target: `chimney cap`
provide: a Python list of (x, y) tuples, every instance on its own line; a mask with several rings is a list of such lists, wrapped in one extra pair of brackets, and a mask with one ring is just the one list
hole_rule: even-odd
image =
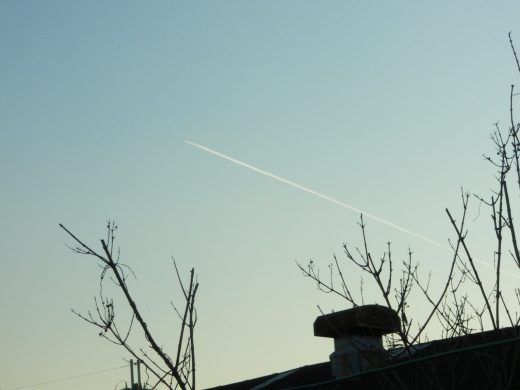
[(322, 337), (339, 338), (350, 335), (381, 336), (385, 334), (394, 333), (400, 331), (400, 321), (397, 312), (387, 307), (378, 305), (365, 305), (317, 317), (314, 323), (314, 335)]

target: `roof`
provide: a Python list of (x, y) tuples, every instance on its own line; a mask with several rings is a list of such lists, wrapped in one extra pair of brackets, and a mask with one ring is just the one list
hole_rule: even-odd
[[(426, 362), (412, 364), (381, 373), (364, 375), (355, 379), (324, 383), (333, 380), (330, 361), (297, 368), (287, 371), (217, 387), (207, 390), (277, 390), (310, 385), (309, 389), (332, 390), (346, 389), (351, 390), (386, 389), (430, 389), (433, 382), (438, 385), (432, 388), (453, 389), (486, 389), (505, 388), (511, 378), (512, 389), (520, 389), (520, 342), (442, 357)], [(394, 350), (389, 353), (391, 365), (478, 345), (520, 337), (520, 327), (504, 328), (497, 332), (491, 331), (453, 337), (419, 344), (406, 356), (403, 349)], [(518, 355), (515, 360), (517, 349)], [(518, 372), (518, 377), (514, 376)]]
[(215, 387), (208, 390), (268, 390), (281, 389), (296, 386), (302, 386), (315, 383), (319, 383), (333, 379), (331, 373), (330, 362), (326, 362), (304, 366), (287, 371), (264, 376), (231, 384)]

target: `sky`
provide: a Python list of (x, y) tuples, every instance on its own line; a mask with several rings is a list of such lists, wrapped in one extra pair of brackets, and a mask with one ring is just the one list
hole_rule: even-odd
[[(508, 130), (510, 89), (520, 78), (507, 36), (510, 30), (520, 52), (520, 4), (516, 1), (402, 2), (306, 1), (198, 2), (2, 1), (0, 7), (0, 390), (9, 390), (50, 382), (33, 389), (85, 389), (120, 388), (129, 377), (126, 352), (100, 338), (97, 330), (74, 315), (71, 309), (84, 313), (93, 310), (101, 273), (94, 259), (73, 254), (67, 246), (73, 243), (59, 223), (99, 251), (107, 220), (116, 221), (121, 258), (138, 276), (128, 284), (158, 343), (174, 351), (179, 324), (169, 302), (183, 303), (172, 262), (172, 255), (186, 279), (194, 267), (198, 278), (196, 344), (198, 387), (207, 388), (325, 361), (333, 349), (332, 340), (313, 337), (312, 324), (320, 313), (352, 307), (347, 301), (322, 292), (298, 270), (295, 261), (305, 264), (311, 259), (326, 273), (335, 253), (342, 263), (348, 282), (358, 296), (361, 273), (346, 260), (341, 245), (362, 246), (358, 212), (192, 145), (190, 141), (413, 232), (416, 236), (366, 217), (370, 250), (377, 259), (391, 241), (396, 270), (410, 248), (425, 278), (431, 271), (433, 290), (444, 282), (452, 254), (416, 234), (447, 247), (454, 236), (445, 208), (461, 219), (461, 189), (490, 198), (494, 170), (481, 157), (494, 152), (489, 137), (496, 123)], [(494, 247), (489, 212), (472, 196), (468, 213), (469, 240), (481, 262), (485, 283), (491, 283)], [(364, 276), (364, 303), (383, 303), (374, 284)], [(428, 306), (418, 297), (409, 299), (411, 317), (420, 323)], [(503, 294), (513, 295), (518, 276), (503, 276)], [(118, 290), (110, 291), (125, 321), (125, 302)], [(503, 268), (514, 275), (520, 274), (510, 260)], [(136, 346), (148, 347), (136, 331)], [(434, 324), (428, 337), (440, 337)]]

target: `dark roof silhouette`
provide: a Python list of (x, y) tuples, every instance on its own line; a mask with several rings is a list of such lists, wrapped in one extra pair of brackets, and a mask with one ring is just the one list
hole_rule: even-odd
[[(520, 337), (520, 327), (512, 327), (494, 331), (488, 331), (459, 336), (419, 344), (406, 355), (403, 349), (389, 351), (389, 365), (412, 362), (408, 365), (379, 373), (370, 373), (353, 379), (333, 380), (330, 361), (301, 367), (296, 369), (217, 387), (207, 390), (277, 390), (303, 386), (308, 386), (309, 389), (332, 390), (405, 389), (409, 390), (436, 389), (505, 389), (510, 381), (511, 389), (520, 389), (520, 352), (515, 360), (516, 350), (520, 348), (520, 342), (509, 343), (508, 340)], [(416, 359), (435, 356), (451, 351), (480, 346), (504, 340), (507, 344), (439, 357), (425, 362), (413, 363)]]

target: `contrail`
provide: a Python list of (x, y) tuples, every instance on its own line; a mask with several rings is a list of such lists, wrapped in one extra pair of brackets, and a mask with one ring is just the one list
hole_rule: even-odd
[[(367, 213), (361, 210), (334, 199), (328, 196), (305, 187), (255, 167), (235, 159), (213, 150), (190, 141), (186, 140), (185, 142), (191, 145), (238, 164), (255, 171), (272, 178), (317, 196), (354, 211), (372, 219), (419, 238), (449, 251), (453, 251), (453, 249), (438, 243), (430, 239), (410, 231), (383, 219), (380, 218)], [(495, 268), (489, 264), (479, 260), (475, 259), (473, 260), (492, 268)], [(503, 270), (501, 271), (515, 277), (520, 278), (519, 276)]]

